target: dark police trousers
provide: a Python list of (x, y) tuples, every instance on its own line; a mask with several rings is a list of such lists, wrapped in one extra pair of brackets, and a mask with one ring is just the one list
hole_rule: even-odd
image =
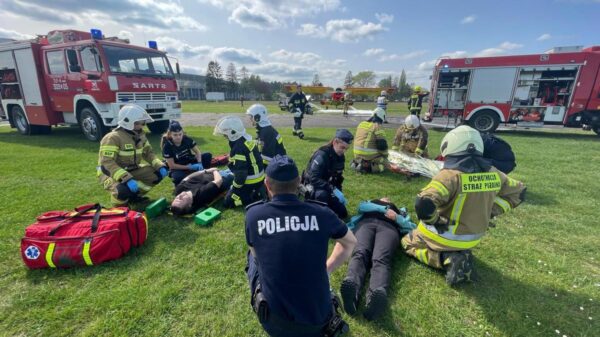
[(327, 204), (330, 209), (337, 214), (339, 218), (343, 220), (348, 217), (348, 212), (344, 204), (340, 202), (338, 198), (337, 198), (331, 193), (325, 190), (321, 189), (315, 189), (310, 199), (319, 201)]
[(293, 130), (301, 130), (302, 128), (302, 124), (303, 114), (302, 117), (294, 117), (294, 125)]
[[(263, 328), (271, 337), (323, 337), (324, 335), (322, 331), (313, 332), (307, 333), (304, 325), (300, 325), (297, 323), (285, 320), (278, 316), (274, 318), (276, 313), (270, 312), (267, 321), (262, 323)], [(259, 284), (259, 279), (258, 262), (252, 254), (248, 250), (247, 259), (246, 272), (250, 288), (252, 298)], [(298, 329), (294, 329), (294, 325), (298, 325)]]
[(400, 243), (400, 235), (397, 229), (392, 224), (380, 219), (370, 217), (361, 219), (355, 235), (357, 239), (357, 244), (353, 252), (348, 268), (347, 277), (357, 284), (359, 290), (363, 286), (366, 276), (370, 268), (370, 279), (367, 294), (368, 299), (373, 291), (381, 287), (387, 293), (390, 282), (391, 272), (391, 264), (395, 253)]

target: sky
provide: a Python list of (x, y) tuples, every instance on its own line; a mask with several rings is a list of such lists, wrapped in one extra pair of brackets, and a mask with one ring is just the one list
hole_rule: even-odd
[(541, 53), (555, 46), (600, 45), (600, 0), (503, 0), (412, 1), (390, 0), (365, 1), (321, 0), (99, 0), (89, 1), (67, 0), (0, 0), (0, 37), (24, 39), (59, 29), (74, 29), (88, 31), (92, 28), (101, 29), (105, 35), (129, 38), (134, 45), (147, 45), (147, 40), (157, 40), (159, 48), (178, 60), (183, 72), (205, 74), (208, 61), (217, 60), (224, 70), (231, 61), (239, 70), (242, 66), (265, 80), (297, 81), (308, 85), (317, 73), (325, 86), (341, 86), (347, 72), (374, 71), (378, 80), (388, 76), (399, 76), (402, 70), (406, 71), (408, 82), (428, 86), (433, 64), (440, 57), (484, 56)]

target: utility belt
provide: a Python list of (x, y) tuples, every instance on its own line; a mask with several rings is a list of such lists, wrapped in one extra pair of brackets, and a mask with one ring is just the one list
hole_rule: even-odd
[(339, 301), (336, 297), (332, 299), (333, 305), (332, 317), (323, 325), (316, 325), (299, 323), (287, 320), (274, 313), (270, 312), (268, 303), (261, 290), (261, 285), (258, 284), (253, 295), (253, 309), (257, 316), (260, 323), (263, 324), (269, 323), (277, 326), (292, 333), (301, 334), (315, 334), (322, 333), (323, 336), (328, 337), (335, 337), (343, 335), (349, 331), (349, 326), (342, 318), (338, 311), (339, 305)]

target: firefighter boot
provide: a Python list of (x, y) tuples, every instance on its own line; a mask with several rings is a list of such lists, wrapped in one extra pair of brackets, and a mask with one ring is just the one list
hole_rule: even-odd
[(342, 282), (340, 289), (340, 291), (343, 303), (343, 307), (345, 312), (350, 315), (354, 315), (357, 311), (358, 299), (358, 293), (359, 289), (357, 284), (349, 278), (345, 278)]
[(382, 288), (378, 288), (371, 292), (370, 296), (368, 296), (367, 301), (365, 312), (363, 314), (366, 319), (370, 321), (379, 318), (384, 312), (387, 307), (387, 296), (386, 291)]
[(460, 251), (443, 253), (442, 257), (444, 269), (446, 270), (446, 282), (451, 286), (468, 281), (472, 281), (474, 275), (473, 270), (473, 256), (470, 250)]
[(304, 134), (302, 130), (303, 129), (299, 129), (298, 131), (297, 129), (297, 135), (299, 138), (300, 139), (304, 139)]

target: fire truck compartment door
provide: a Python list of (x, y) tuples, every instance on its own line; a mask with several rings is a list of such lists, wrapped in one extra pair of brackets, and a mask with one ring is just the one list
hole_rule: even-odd
[(513, 100), (511, 97), (517, 73), (517, 69), (513, 66), (508, 68), (489, 68), (475, 69), (472, 77), (471, 88), (468, 99), (471, 103), (505, 103)]
[(19, 73), (19, 75), (26, 105), (34, 105), (41, 106), (43, 105), (39, 81), (37, 75), (36, 65), (34, 61), (33, 54), (31, 49), (20, 49), (14, 51)]
[(15, 68), (12, 53), (12, 51), (3, 51), (5, 52), (0, 52), (0, 69), (5, 69), (3, 68), (9, 69), (13, 69)]

